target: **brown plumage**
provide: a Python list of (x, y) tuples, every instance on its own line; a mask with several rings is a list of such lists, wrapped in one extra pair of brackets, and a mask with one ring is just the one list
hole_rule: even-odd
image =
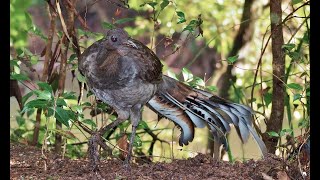
[(98, 99), (103, 101), (115, 109), (119, 118), (115, 121), (114, 126), (130, 118), (132, 125), (132, 134), (130, 139), (129, 154), (126, 162), (129, 163), (131, 156), (132, 146), (135, 134), (136, 128), (141, 118), (141, 108), (146, 105), (163, 117), (165, 117), (174, 122), (181, 129), (181, 135), (179, 141), (180, 146), (186, 145), (194, 139), (194, 127), (204, 128), (207, 125), (210, 129), (215, 139), (223, 144), (225, 148), (228, 148), (225, 136), (230, 130), (230, 124), (234, 125), (243, 143), (247, 141), (251, 132), (258, 145), (263, 154), (267, 154), (267, 149), (252, 127), (252, 111), (249, 107), (227, 101), (208, 92), (190, 87), (176, 80), (162, 74), (162, 65), (159, 59), (154, 52), (137, 40), (130, 38), (124, 30), (120, 29), (114, 29), (107, 32), (106, 37), (96, 42), (84, 51), (79, 61), (79, 71), (86, 77), (88, 86)]

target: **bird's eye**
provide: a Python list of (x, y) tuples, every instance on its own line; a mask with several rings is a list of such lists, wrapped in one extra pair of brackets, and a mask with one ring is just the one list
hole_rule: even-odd
[(116, 42), (117, 41), (117, 37), (113, 36), (111, 36), (111, 40), (112, 42)]

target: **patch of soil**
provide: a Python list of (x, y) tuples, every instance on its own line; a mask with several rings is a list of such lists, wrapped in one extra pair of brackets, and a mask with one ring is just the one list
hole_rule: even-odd
[[(264, 179), (268, 180), (275, 179), (285, 180), (290, 179), (303, 179), (297, 165), (285, 165), (280, 158), (270, 154), (266, 159), (256, 161), (250, 160), (244, 163), (238, 162), (233, 163), (222, 161), (215, 161), (211, 156), (200, 154), (195, 157), (184, 160), (175, 160), (170, 163), (152, 163), (138, 164), (132, 163), (130, 172), (125, 168), (122, 161), (118, 159), (114, 159), (104, 160), (100, 162), (100, 172), (96, 173), (92, 172), (87, 159), (72, 160), (67, 158), (62, 159), (61, 157), (52, 153), (46, 153), (46, 158), (41, 155), (41, 149), (21, 144), (10, 143), (10, 179), (147, 179), (196, 179), (246, 179)], [(309, 179), (309, 169), (307, 175), (306, 179)]]

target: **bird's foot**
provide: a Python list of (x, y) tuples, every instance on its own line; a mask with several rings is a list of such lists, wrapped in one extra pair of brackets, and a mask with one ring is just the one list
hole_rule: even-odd
[(127, 157), (126, 160), (124, 162), (124, 167), (126, 171), (131, 171), (131, 166), (129, 161)]
[(88, 154), (90, 162), (90, 166), (92, 167), (92, 171), (96, 172), (99, 171), (98, 165), (99, 163), (99, 159), (98, 144), (100, 139), (100, 135), (98, 133), (93, 135), (92, 136), (88, 142)]

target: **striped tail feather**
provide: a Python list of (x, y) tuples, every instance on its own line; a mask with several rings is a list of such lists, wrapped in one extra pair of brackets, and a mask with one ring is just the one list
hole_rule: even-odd
[(243, 105), (230, 102), (203, 90), (192, 88), (178, 81), (167, 76), (163, 75), (163, 82), (160, 84), (159, 89), (153, 98), (147, 104), (152, 110), (165, 117), (173, 121), (181, 130), (181, 135), (179, 141), (180, 146), (186, 145), (194, 139), (194, 127), (202, 128), (208, 125), (209, 128), (215, 140), (216, 140), (223, 144), (225, 149), (228, 149), (228, 144), (226, 138), (226, 134), (230, 132), (231, 128), (229, 124), (233, 124), (240, 138), (243, 143), (247, 142), (251, 133), (257, 143), (263, 155), (267, 155), (267, 150), (265, 145), (256, 132), (252, 127), (252, 115), (254, 112), (248, 107)]

